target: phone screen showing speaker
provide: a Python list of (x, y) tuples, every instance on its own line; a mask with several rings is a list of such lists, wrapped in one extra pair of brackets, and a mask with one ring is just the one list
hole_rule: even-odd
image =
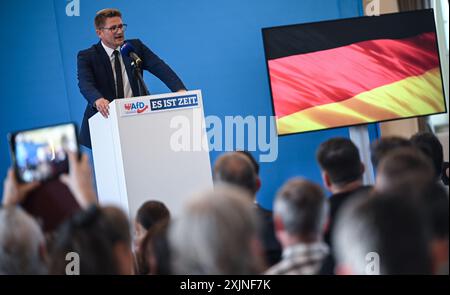
[(72, 123), (67, 123), (53, 126), (16, 132), (9, 135), (13, 164), (18, 178), (20, 182), (24, 182), (43, 181), (52, 179), (63, 173), (68, 173), (68, 162), (67, 151), (78, 152), (78, 146), (76, 126)]

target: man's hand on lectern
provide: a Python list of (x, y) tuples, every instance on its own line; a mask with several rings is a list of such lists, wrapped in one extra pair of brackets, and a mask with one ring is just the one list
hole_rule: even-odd
[(100, 98), (95, 101), (95, 106), (98, 111), (106, 118), (108, 118), (109, 114), (109, 102), (107, 99), (103, 98)]

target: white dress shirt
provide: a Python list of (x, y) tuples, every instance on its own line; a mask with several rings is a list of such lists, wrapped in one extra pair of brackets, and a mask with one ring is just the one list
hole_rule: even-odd
[[(120, 47), (117, 47), (115, 50), (118, 50), (119, 54), (119, 58), (121, 66), (122, 73), (122, 77), (124, 89), (124, 94), (125, 98), (129, 98), (133, 97), (133, 93), (130, 84), (126, 70), (122, 57), (120, 53)], [(110, 58), (110, 61), (112, 66), (113, 76), (114, 74), (115, 85), (117, 85), (116, 80), (115, 63), (114, 49), (112, 49), (107, 46), (102, 42), (101, 42), (107, 54)]]

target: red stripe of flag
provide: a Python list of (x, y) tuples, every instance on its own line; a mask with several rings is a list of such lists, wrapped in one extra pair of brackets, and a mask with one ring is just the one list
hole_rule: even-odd
[(342, 47), (310, 53), (280, 58), (269, 61), (269, 69), (275, 113), (279, 118), (311, 107), (346, 100), (359, 94), (384, 85), (399, 81), (411, 76), (421, 75), (427, 71), (439, 66), (439, 60), (436, 44), (436, 36), (434, 32), (420, 34), (414, 37), (396, 40), (385, 39), (365, 41)]

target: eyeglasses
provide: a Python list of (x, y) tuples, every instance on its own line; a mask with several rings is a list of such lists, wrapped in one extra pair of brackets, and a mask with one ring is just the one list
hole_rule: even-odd
[(122, 31), (125, 31), (127, 27), (127, 24), (120, 24), (118, 25), (114, 25), (108, 28), (106, 27), (100, 28), (103, 30), (108, 30), (113, 33), (115, 33), (120, 29), (122, 29)]

